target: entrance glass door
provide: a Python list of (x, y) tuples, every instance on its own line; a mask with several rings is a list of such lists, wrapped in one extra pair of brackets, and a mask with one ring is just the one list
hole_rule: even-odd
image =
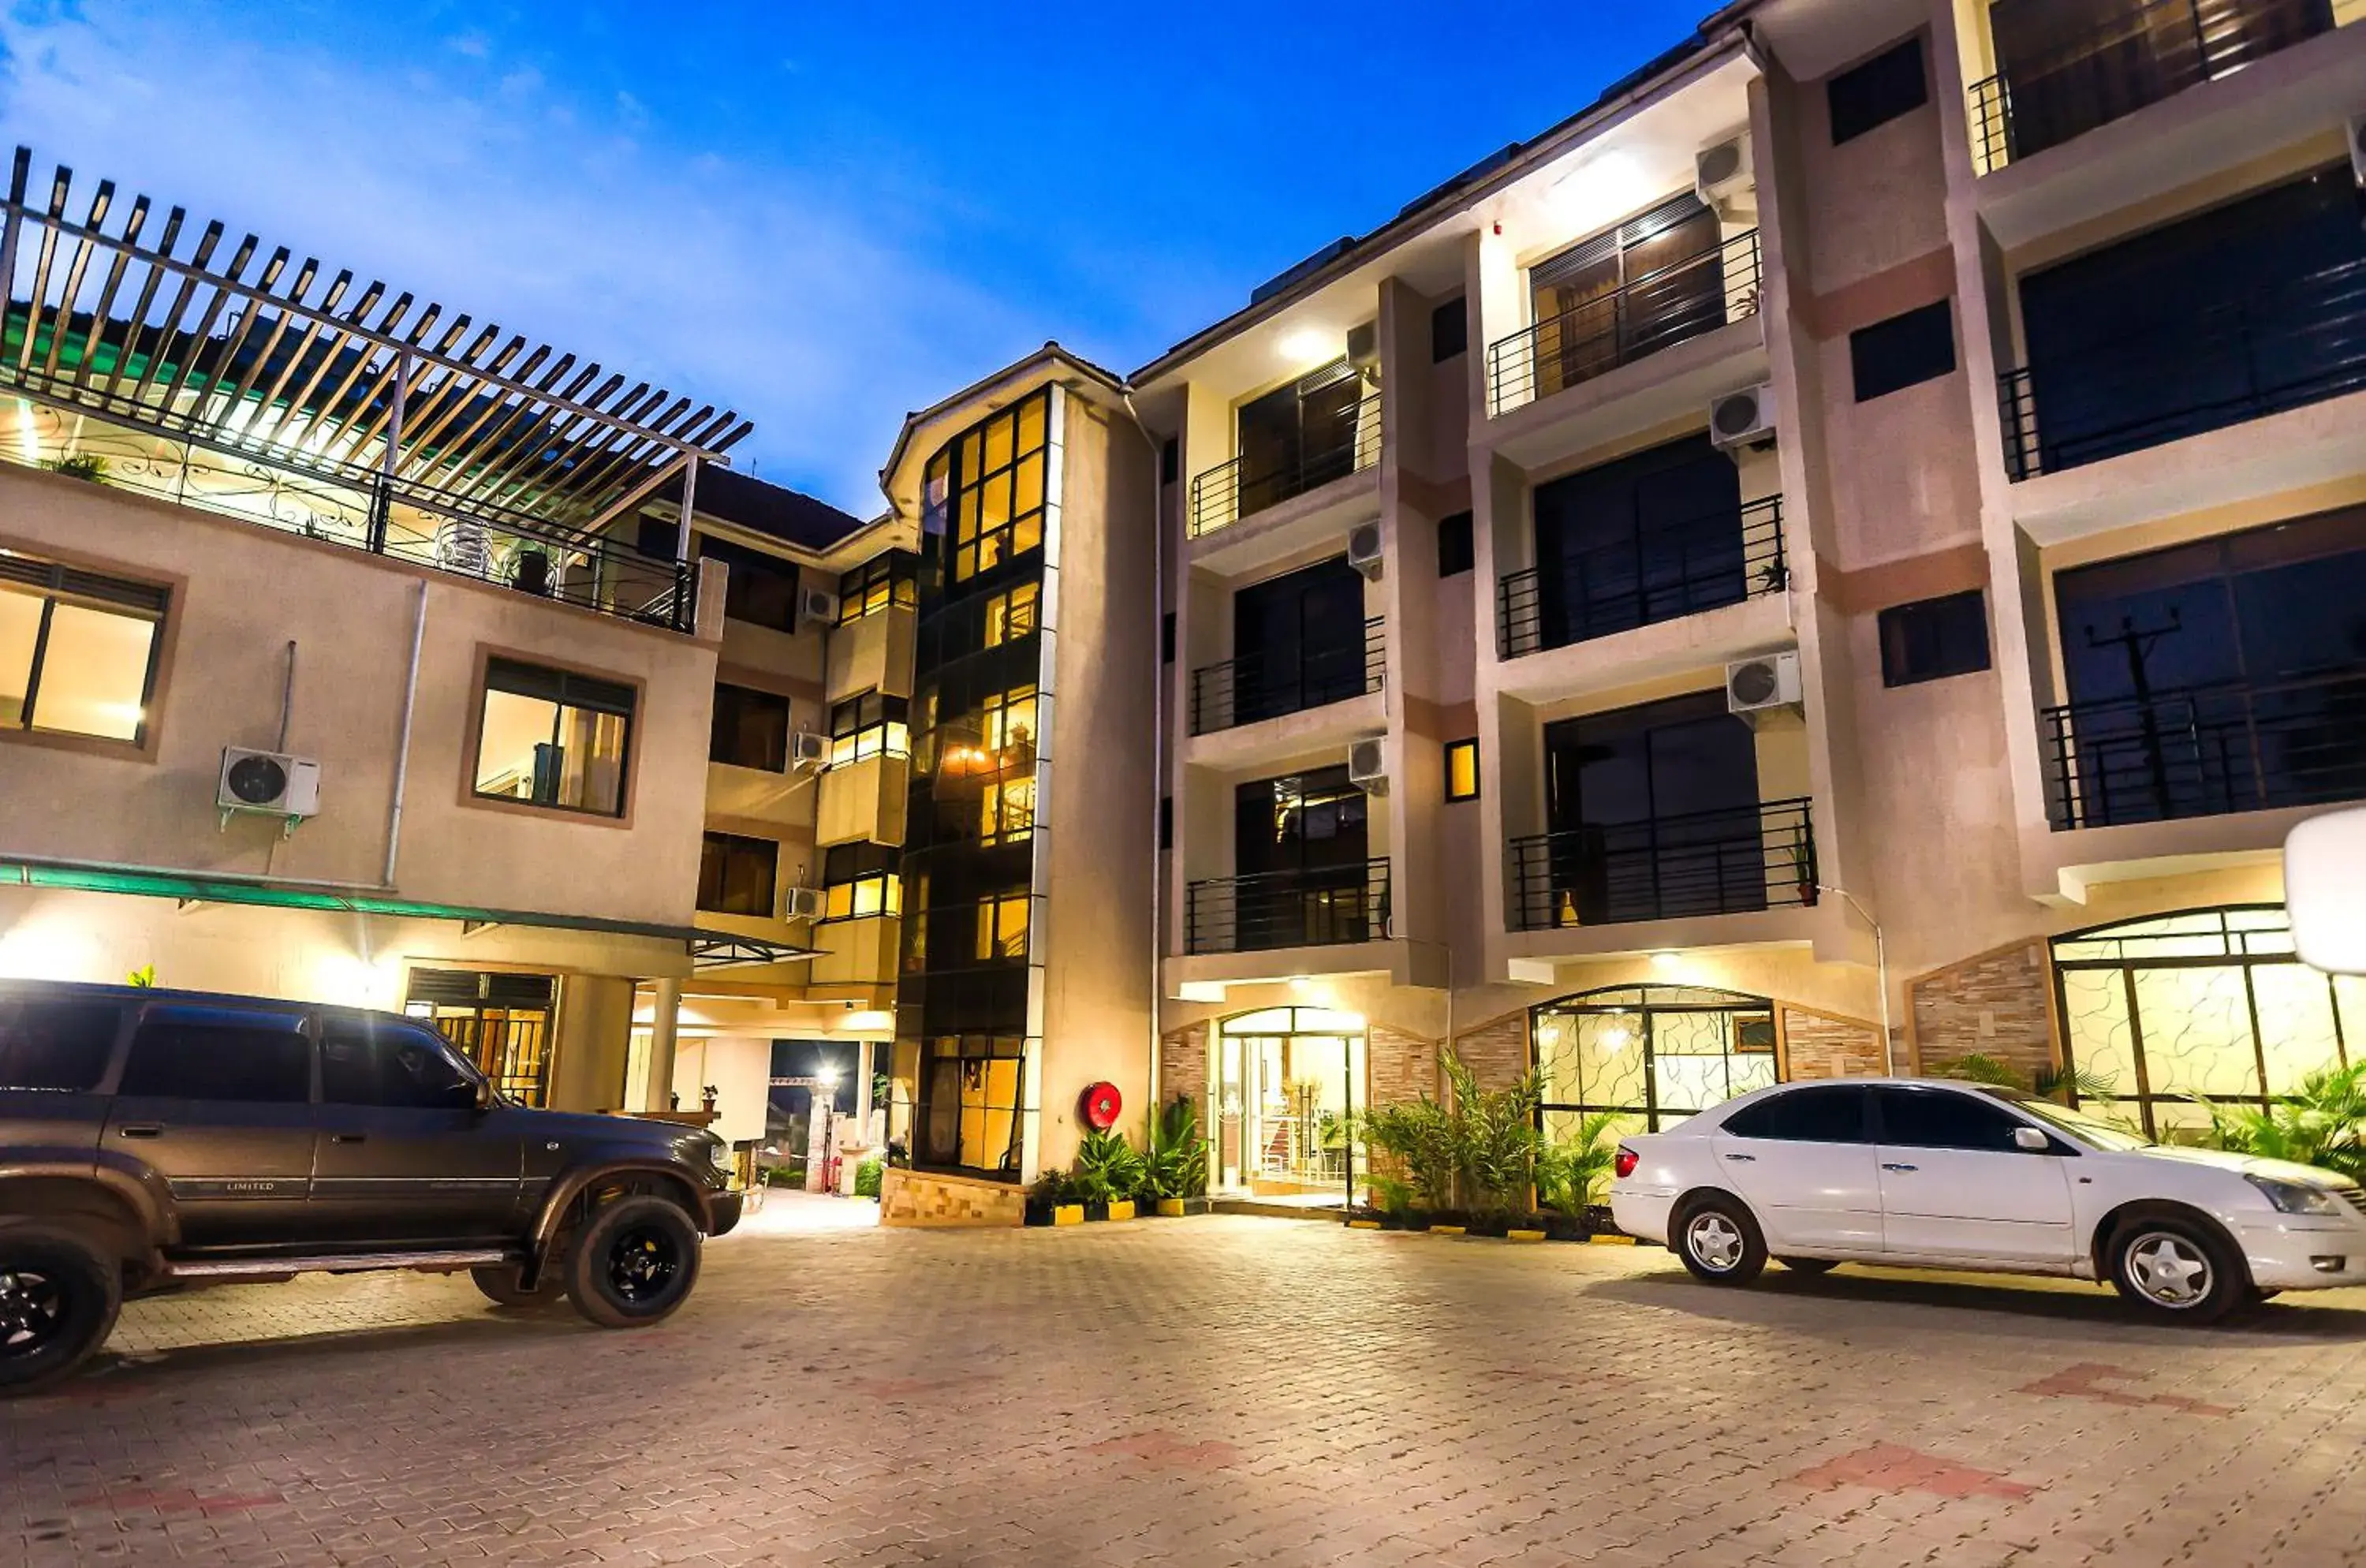
[(1221, 1027), (1214, 1122), (1217, 1131), (1219, 1187), (1262, 1201), (1315, 1206), (1344, 1205), (1364, 1164), (1354, 1131), (1355, 1111), (1368, 1101), (1366, 1044), (1359, 1018), (1325, 1010), (1283, 1008), (1245, 1015)]

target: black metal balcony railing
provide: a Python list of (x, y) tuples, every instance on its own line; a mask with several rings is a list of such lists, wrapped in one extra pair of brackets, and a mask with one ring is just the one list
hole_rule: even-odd
[(1784, 906), (1812, 906), (1817, 900), (1816, 856), (1808, 801), (1801, 797), (1736, 808), (1664, 817), (1639, 823), (1590, 827), (1513, 840), (1508, 851), (1509, 923), (1515, 931), (1755, 911)]
[(1191, 733), (1200, 735), (1320, 707), (1382, 689), (1385, 657), (1385, 618), (1368, 619), (1361, 644), (1311, 649), (1287, 660), (1255, 654), (1193, 671), (1191, 698)]
[(1193, 537), (1218, 531), (1267, 508), (1376, 465), (1381, 447), (1381, 398), (1376, 393), (1366, 397), (1338, 419), (1336, 438), (1304, 448), (1294, 462), (1270, 468), (1249, 470), (1245, 457), (1236, 457), (1196, 476), (1191, 484), (1189, 532)]
[(1489, 415), (1499, 415), (1692, 338), (1758, 313), (1762, 264), (1757, 231), (1753, 230), (1636, 278), (1620, 288), (1500, 339), (1488, 349)]
[(2156, 694), (2147, 698), (2079, 704), (2047, 709), (2041, 716), (2047, 763), (2049, 819), (2056, 830), (2192, 818), (2366, 798), (2366, 669), (2302, 681), (2215, 686)]
[(2002, 427), (2008, 473), (2017, 480), (2095, 462), (2366, 389), (2366, 259), (2342, 264), (2184, 317), (2159, 321), (2112, 344), (2061, 359), (2062, 370), (2037, 364), (2000, 377)]
[(1384, 858), (1341, 866), (1252, 874), (1195, 882), (1188, 887), (1186, 933), (1187, 952), (1192, 954), (1245, 952), (1363, 942), (1386, 936), (1390, 919), (1390, 862)]
[(1546, 567), (1508, 573), (1498, 583), (1498, 654), (1507, 660), (1717, 609), (1788, 586), (1779, 494), (1744, 503), (1737, 509), (1651, 529), (1636, 539), (1579, 552)]
[[(2331, 0), (2151, 0), (2152, 3), (2108, 7), (2108, 12), (2065, 31), (2052, 48), (1969, 89), (1971, 138), (1976, 172), (1985, 174), (2071, 140), (2204, 82), (2231, 73), (2334, 28)], [(2105, 13), (2105, 6), (2064, 7)]]

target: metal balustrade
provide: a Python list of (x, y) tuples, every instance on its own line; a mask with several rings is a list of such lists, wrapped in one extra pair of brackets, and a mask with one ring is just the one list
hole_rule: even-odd
[(1361, 400), (1344, 423), (1346, 436), (1301, 451), (1294, 462), (1270, 469), (1250, 470), (1240, 456), (1197, 475), (1191, 483), (1189, 530), (1193, 538), (1221, 530), (1271, 506), (1376, 465), (1381, 447), (1381, 397), (1377, 392)]
[(1516, 931), (1756, 911), (1785, 906), (1811, 906), (1817, 902), (1816, 856), (1809, 800), (1797, 797), (1752, 807), (1667, 816), (1635, 823), (1601, 825), (1515, 839), (1508, 845), (1508, 923)]
[(1761, 258), (1757, 231), (1752, 230), (1632, 280), (1624, 286), (1500, 339), (1488, 349), (1489, 412), (1494, 417), (1708, 332), (1757, 314), (1760, 306)]
[(1781, 497), (1775, 494), (1715, 514), (1639, 531), (1634, 538), (1573, 554), (1545, 567), (1507, 573), (1499, 582), (1497, 631), (1499, 656), (1507, 660), (1709, 611), (1787, 588), (1788, 575), (1783, 536)]
[(1361, 644), (1303, 650), (1289, 660), (1253, 654), (1192, 671), (1191, 734), (1200, 735), (1324, 706), (1382, 689), (1385, 656), (1384, 617), (1367, 620)]
[(2262, 683), (2234, 683), (2152, 694), (2145, 697), (2068, 705), (2043, 710), (2049, 820), (2057, 831), (2366, 798), (2366, 667), (2305, 680)]
[(1335, 867), (1301, 869), (1196, 881), (1187, 889), (1186, 949), (1191, 954), (1262, 951), (1295, 947), (1357, 943), (1386, 937), (1390, 920), (1390, 862), (1384, 858)]

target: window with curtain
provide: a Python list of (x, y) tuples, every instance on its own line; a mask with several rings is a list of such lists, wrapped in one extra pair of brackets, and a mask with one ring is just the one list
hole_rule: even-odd
[(1726, 315), (1724, 268), (1719, 258), (1720, 229), (1716, 214), (1687, 191), (1637, 217), (1539, 262), (1529, 269), (1532, 319), (1536, 323), (1536, 395), (1540, 398), (1724, 322)]
[(496, 657), (487, 661), (473, 787), (479, 797), (519, 800), (549, 808), (614, 817), (623, 815), (636, 694), (628, 685)]
[(0, 728), (142, 743), (146, 737), (162, 628), (170, 593), (163, 588), (118, 579), (12, 552), (0, 551)]

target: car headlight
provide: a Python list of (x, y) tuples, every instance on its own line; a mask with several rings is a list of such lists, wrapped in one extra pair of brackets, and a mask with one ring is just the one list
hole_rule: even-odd
[(2338, 1215), (2343, 1213), (2343, 1206), (2333, 1190), (2314, 1184), (2284, 1180), (2255, 1175), (2247, 1175), (2246, 1179), (2264, 1195), (2273, 1207), (2286, 1213), (2317, 1215)]
[(723, 1141), (710, 1134), (706, 1141), (706, 1151), (710, 1164), (718, 1170), (729, 1170), (732, 1165), (732, 1156), (730, 1149)]

